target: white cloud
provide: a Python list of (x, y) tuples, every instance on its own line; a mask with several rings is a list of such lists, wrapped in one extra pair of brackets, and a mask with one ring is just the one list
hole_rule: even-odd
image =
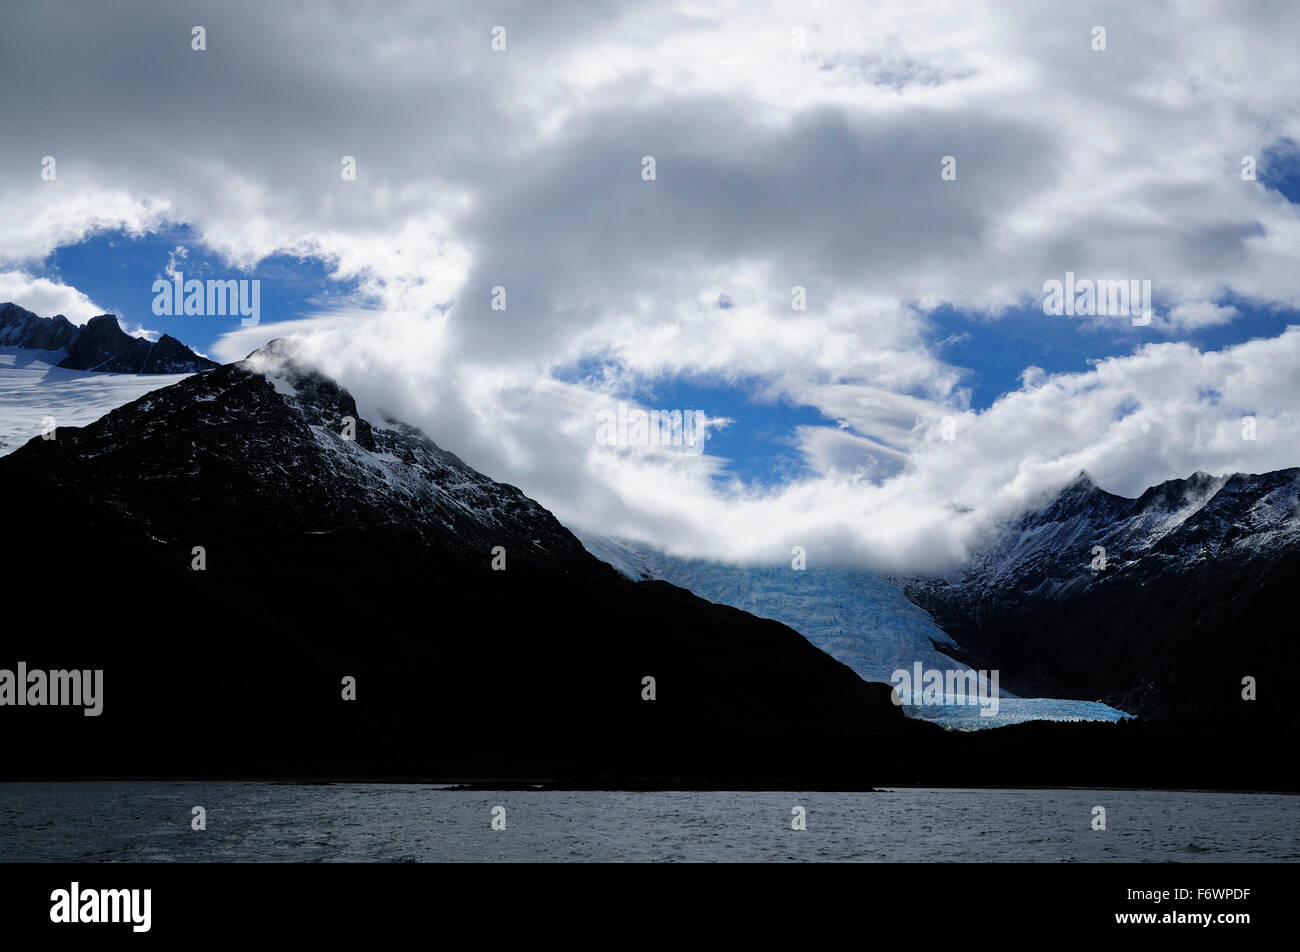
[[(208, 52), (189, 50), (189, 12), (126, 0), (115, 5), (8, 11), (0, 49), (9, 73), (42, 77), (29, 94), (0, 101), (6, 139), (41, 145), (0, 155), (0, 261), (21, 269), (95, 230), (187, 222), (201, 241), (241, 267), (275, 252), (317, 257), (359, 288), (355, 308), (228, 334), (216, 353), (239, 358), (273, 334), (303, 331), (321, 361), (369, 402), (409, 417), (481, 470), (519, 485), (571, 521), (656, 539), (681, 551), (772, 559), (790, 543), (892, 569), (952, 562), (984, 525), (1085, 465), (1108, 487), (1128, 491), (1195, 469), (1258, 469), (1294, 463), (1294, 334), (1209, 355), (1177, 343), (1152, 345), (1069, 377), (1028, 369), (1022, 387), (982, 414), (969, 411), (969, 379), (928, 342), (927, 312), (943, 303), (993, 318), (1007, 307), (1040, 303), (1043, 281), (1066, 273), (1151, 279), (1160, 319), (1149, 328), (1125, 328), (1134, 346), (1238, 319), (1227, 299), (1300, 307), (1300, 215), (1279, 193), (1240, 177), (1241, 159), (1299, 132), (1296, 5), (1098, 3), (1070, 9), (1030, 2), (687, 4), (502, 4), (488, 18), (473, 7), (396, 3), (374, 11), (296, 3), (207, 9)], [(846, 426), (802, 427), (789, 436), (816, 475), (769, 491), (725, 481), (717, 457), (602, 452), (588, 424), (616, 387), (559, 382), (557, 369), (603, 358), (623, 383), (685, 378), (756, 388), (756, 397), (811, 406)], [(1232, 420), (1249, 409), (1260, 416), (1258, 442), (1232, 441)], [(58, 180), (41, 181), (36, 152), (57, 156)], [(944, 441), (931, 428), (945, 415), (957, 419), (957, 439)], [(489, 28), (507, 26), (508, 51), (491, 51)], [(1091, 50), (1092, 25), (1106, 25), (1108, 50)], [(641, 180), (641, 156), (657, 158), (657, 180)], [(357, 158), (357, 180), (341, 179), (342, 156)], [(793, 286), (807, 288), (807, 311), (791, 309)], [(956, 181), (939, 178), (945, 155), (957, 159)], [(489, 306), (496, 285), (508, 291), (506, 311)]]
[[(523, 371), (464, 364), (446, 344), (445, 326), (417, 321), (371, 318), (391, 336), (352, 335), (342, 316), (305, 336), (309, 355), (354, 390), (364, 413), (388, 412), (417, 424), (473, 466), (526, 489), (573, 527), (651, 540), (681, 555), (778, 562), (797, 544), (823, 564), (851, 562), (894, 573), (947, 569), (958, 563), (989, 528), (1052, 492), (1085, 468), (1109, 491), (1135, 496), (1151, 484), (1195, 472), (1267, 471), (1294, 465), (1300, 438), (1300, 412), (1293, 409), (1300, 355), (1300, 326), (1278, 336), (1204, 354), (1181, 342), (1149, 345), (1132, 356), (1105, 359), (1083, 374), (1027, 374), (1025, 385), (982, 412), (952, 410), (954, 439), (943, 439), (940, 417), (919, 402), (894, 408), (903, 413), (919, 412), (899, 451), (833, 426), (799, 428), (798, 441), (816, 473), (768, 490), (719, 478), (723, 461), (715, 457), (597, 445), (596, 415), (611, 404), (604, 394)], [(1254, 416), (1256, 439), (1243, 439), (1244, 416)]]
[(1238, 309), (1230, 305), (1220, 305), (1207, 301), (1188, 301), (1171, 308), (1168, 314), (1168, 322), (1177, 327), (1191, 329), (1213, 326), (1229, 323), (1240, 315)]
[(36, 277), (19, 270), (0, 271), (0, 302), (13, 302), (41, 316), (63, 315), (74, 324), (82, 325), (93, 317), (107, 312), (76, 288), (42, 277)]

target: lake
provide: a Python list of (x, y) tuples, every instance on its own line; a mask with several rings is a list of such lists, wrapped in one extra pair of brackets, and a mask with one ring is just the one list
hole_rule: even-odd
[[(398, 862), (455, 861), (1047, 861), (1282, 861), (1300, 859), (1300, 799), (1288, 795), (1111, 790), (892, 789), (875, 793), (462, 791), (421, 784), (279, 784), (259, 782), (129, 782), (0, 782), (0, 861), (218, 861), (375, 861)], [(206, 831), (190, 829), (194, 806), (206, 810)], [(1105, 807), (1106, 830), (1092, 830), (1095, 806)], [(492, 829), (493, 809), (504, 807), (505, 830)], [(795, 807), (803, 807), (806, 829), (792, 830)]]

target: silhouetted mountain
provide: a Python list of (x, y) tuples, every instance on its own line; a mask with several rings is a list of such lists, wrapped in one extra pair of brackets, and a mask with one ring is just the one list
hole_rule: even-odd
[[(7, 639), (6, 652), (33, 668), (105, 668), (105, 712), (95, 719), (38, 708), (4, 709), (21, 736), (5, 760), (5, 771), (187, 775), (413, 775), (455, 778), (557, 777), (827, 778), (860, 786), (870, 782), (875, 741), (901, 744), (934, 729), (905, 720), (883, 685), (869, 685), (783, 625), (710, 603), (663, 582), (632, 583), (592, 556), (549, 512), (515, 488), (485, 478), (408, 425), (362, 419), (348, 391), (296, 362), (291, 349), (276, 341), (251, 356), (148, 394), (83, 428), (60, 428), (55, 440), (34, 439), (0, 461), (0, 494), (12, 501), (8, 538), (24, 540), (10, 590), (36, 598), (46, 586), (58, 591), (37, 637)], [(342, 678), (357, 678), (357, 701), (342, 700)], [(646, 676), (656, 678), (656, 700), (641, 698)], [(195, 546), (205, 549), (206, 570), (192, 570)], [(497, 546), (505, 550), (506, 570), (490, 568)]]
[[(1131, 499), (1104, 492), (1084, 472), (1045, 505), (1018, 518), (954, 580), (914, 580), (905, 589), (967, 652), (1002, 670), (1002, 683), (1015, 691), (1100, 700), (1135, 714), (1237, 717), (1251, 704), (1281, 721), (1295, 722), (1285, 673), (1300, 657), (1287, 619), (1292, 613), (1292, 596), (1300, 582), (1300, 468), (1259, 475), (1210, 476), (1204, 473), (1162, 483)], [(1242, 679), (1257, 678), (1258, 701), (1244, 701)]]
[(0, 346), (10, 346), (51, 351), (64, 350), (76, 337), (81, 330), (61, 315), (51, 318), (43, 318), (12, 303), (0, 304)]
[[(275, 342), (252, 356), (151, 392), (84, 427), (60, 427), (54, 440), (33, 439), (0, 461), (9, 608), (0, 668), (38, 670), (103, 669), (102, 715), (86, 718), (79, 707), (0, 706), (6, 741), (0, 776), (318, 777), (557, 783), (570, 786), (825, 789), (893, 785), (1146, 785), (1285, 789), (1295, 785), (1274, 721), (1016, 725), (971, 735), (904, 718), (885, 685), (869, 684), (786, 626), (704, 600), (663, 581), (632, 582), (593, 556), (552, 515), (517, 489), (487, 479), (408, 425), (361, 416), (349, 392), (301, 364), (287, 345)], [(495, 548), (505, 549), (506, 570), (491, 568)], [(656, 699), (643, 700), (644, 678), (655, 678)], [(355, 678), (355, 701), (342, 698), (346, 678)], [(1238, 756), (1206, 759), (1204, 751), (1228, 749)]]
[[(962, 649), (936, 625), (930, 615), (910, 602), (897, 582), (862, 569), (812, 566), (794, 572), (786, 562), (775, 565), (748, 565), (677, 557), (645, 543), (586, 534), (581, 538), (588, 550), (632, 579), (660, 579), (685, 588), (705, 598), (787, 624), (831, 656), (846, 664), (865, 680), (888, 683), (898, 669), (910, 672), (918, 661), (927, 669), (946, 670), (961, 666)], [(1028, 721), (1117, 720), (1123, 714), (1095, 702), (1054, 698), (1018, 698), (999, 688), (1001, 700), (995, 713), (975, 704), (905, 705), (907, 716), (931, 719), (948, 729), (990, 730)]]
[(126, 335), (113, 315), (98, 315), (79, 328), (61, 315), (45, 319), (11, 303), (0, 305), (0, 345), (66, 353), (57, 366), (73, 369), (120, 373), (149, 374), (193, 373), (218, 367), (217, 363), (194, 353), (177, 339), (165, 333), (155, 342)]

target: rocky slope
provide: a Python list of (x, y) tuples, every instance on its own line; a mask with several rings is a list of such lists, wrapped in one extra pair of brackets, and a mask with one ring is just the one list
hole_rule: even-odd
[[(888, 683), (899, 668), (911, 672), (917, 662), (925, 669), (951, 670), (965, 668), (960, 647), (923, 611), (908, 601), (899, 585), (888, 579), (863, 570), (810, 567), (796, 572), (785, 564), (774, 566), (726, 564), (698, 559), (680, 559), (645, 544), (584, 534), (586, 548), (631, 578), (663, 579), (713, 601), (787, 624), (823, 651), (847, 665), (865, 680)], [(904, 704), (903, 709), (908, 716), (932, 720), (951, 730), (985, 730), (1028, 721), (1118, 720), (1124, 713), (1094, 702), (1046, 697), (1019, 698), (1002, 689), (996, 713), (975, 706), (953, 703), (936, 705)]]
[[(1278, 752), (1289, 733), (1276, 719), (1057, 724), (1030, 723), (971, 733), (950, 732), (903, 717), (883, 685), (871, 685), (782, 624), (709, 602), (664, 581), (632, 582), (586, 552), (576, 538), (518, 489), (493, 482), (400, 422), (362, 419), (347, 391), (299, 363), (291, 349), (277, 343), (250, 357), (150, 392), (83, 427), (60, 427), (54, 440), (32, 439), (0, 461), (0, 497), (5, 503), (4, 577), (8, 603), (0, 669), (103, 669), (102, 715), (86, 718), (79, 707), (0, 706), (6, 749), (0, 776), (381, 778), (613, 787), (861, 788), (874, 784), (1176, 786), (1292, 790), (1295, 772)], [(506, 571), (491, 568), (496, 546), (506, 549)], [(656, 699), (644, 700), (645, 677), (655, 678)]]
[[(408, 425), (361, 419), (348, 391), (297, 362), (291, 349), (276, 341), (250, 357), (152, 392), (83, 428), (61, 428), (55, 441), (34, 439), (0, 461), (0, 496), (10, 501), (10, 588), (42, 605), (41, 621), (6, 638), (5, 657), (37, 668), (104, 668), (107, 695), (102, 717), (30, 708), (0, 711), (16, 728), (5, 772), (96, 774), (406, 776), (461, 778), (708, 778), (727, 783), (809, 781), (866, 786), (877, 763), (865, 749), (907, 749), (927, 726), (910, 723), (890, 702), (888, 688), (868, 684), (784, 626), (713, 604), (663, 582), (632, 583), (589, 554), (551, 514), (516, 488), (491, 481)], [(357, 678), (357, 700), (342, 699), (342, 678)], [(655, 678), (656, 699), (643, 700), (644, 677)], [(505, 550), (506, 570), (491, 568), (497, 546)], [(194, 570), (195, 547), (203, 547), (204, 569)]]
[[(1292, 593), (1300, 582), (1300, 468), (1258, 475), (1211, 476), (1203, 473), (1162, 483), (1133, 500), (1103, 491), (1084, 472), (1042, 506), (1019, 517), (955, 579), (916, 579), (905, 586), (910, 598), (931, 613), (940, 626), (977, 657), (995, 661), (1011, 690), (1101, 700), (1125, 710), (1148, 715), (1238, 717), (1251, 702), (1281, 720), (1294, 721), (1286, 671), (1300, 659), (1289, 623)], [(1258, 700), (1242, 700), (1242, 678), (1257, 678)]]
[(43, 318), (12, 303), (0, 304), (0, 346), (25, 348), (42, 351), (62, 351), (64, 355), (57, 365), (68, 369), (137, 374), (165, 374), (192, 373), (215, 368), (217, 363), (196, 354), (174, 337), (164, 334), (155, 342), (127, 335), (121, 328), (115, 316), (105, 314), (93, 318), (82, 327), (77, 327), (61, 315), (50, 318)]

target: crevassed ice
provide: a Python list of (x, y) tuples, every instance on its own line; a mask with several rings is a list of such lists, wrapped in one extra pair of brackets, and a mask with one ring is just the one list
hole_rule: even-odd
[[(648, 545), (590, 535), (581, 540), (590, 552), (632, 579), (661, 579), (688, 589), (701, 597), (786, 624), (822, 650), (851, 668), (864, 680), (891, 683), (891, 675), (898, 669), (912, 670), (917, 661), (923, 668), (945, 670), (965, 667), (935, 646), (956, 646), (924, 610), (913, 604), (897, 585), (880, 576), (856, 570), (811, 568), (795, 572), (787, 566), (742, 566), (673, 557)], [(1019, 698), (1001, 689), (996, 714), (982, 715), (979, 704), (903, 705), (906, 715), (933, 721), (949, 729), (984, 729), (1033, 720), (1116, 721), (1129, 715), (1100, 702), (1045, 698)]]

